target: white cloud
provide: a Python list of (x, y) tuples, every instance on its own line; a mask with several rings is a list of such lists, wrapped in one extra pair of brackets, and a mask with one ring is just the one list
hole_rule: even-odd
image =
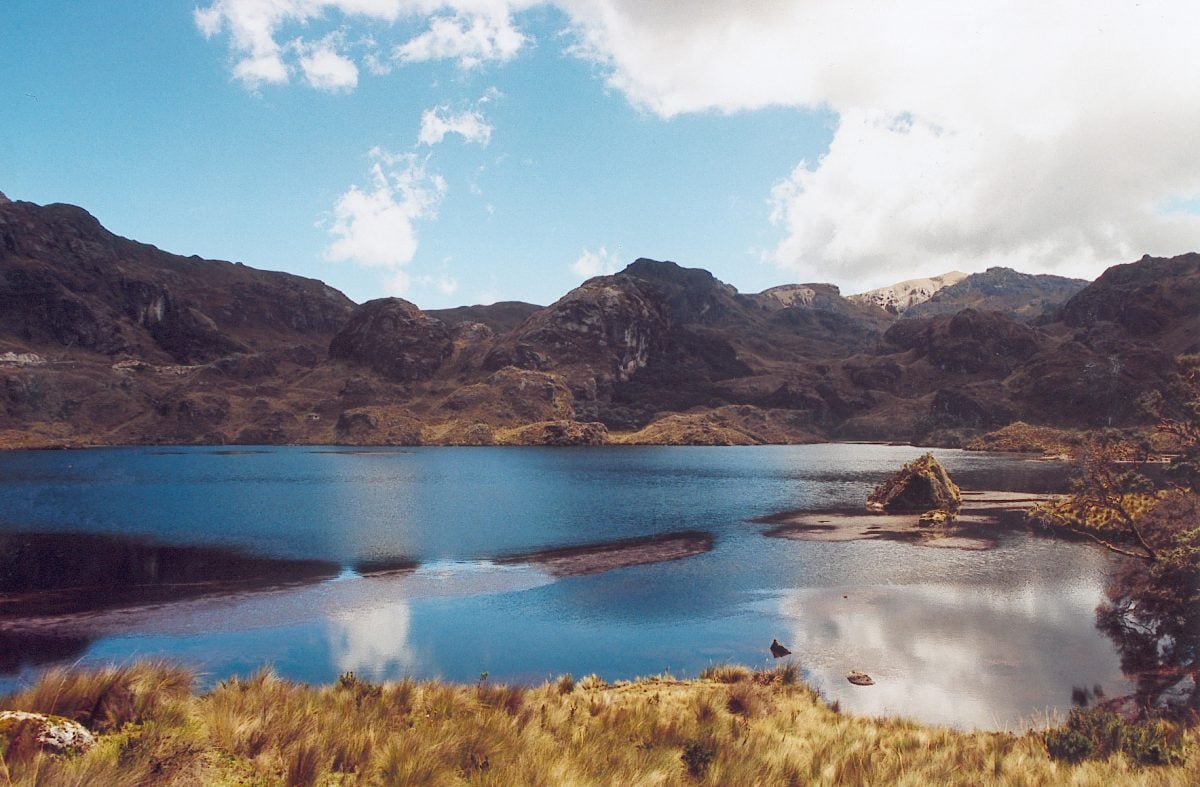
[[(357, 84), (359, 66), (345, 54), (328, 46), (328, 35), (314, 42), (302, 36), (294, 39), (290, 48), (279, 42), (285, 30), (309, 32), (319, 27), (341, 31), (353, 24), (392, 24), (401, 19), (416, 19), (428, 25), (426, 30), (393, 48), (393, 58), (401, 63), (445, 59), (456, 60), (461, 68), (472, 68), (488, 61), (504, 62), (515, 56), (529, 39), (514, 26), (510, 3), (505, 0), (214, 0), (194, 10), (193, 20), (206, 39), (226, 33), (233, 60), (233, 76), (252, 90), (264, 84), (285, 84), (298, 69), (312, 87), (324, 90), (352, 90)], [(388, 74), (391, 64), (375, 50), (374, 39), (367, 35), (363, 42), (371, 44), (361, 56), (362, 65), (372, 74)]]
[(432, 146), (442, 142), (446, 134), (458, 134), (467, 142), (475, 142), (485, 147), (489, 142), (493, 128), (479, 111), (471, 110), (452, 114), (446, 105), (426, 110), (422, 115), (418, 140), (419, 144)]
[(621, 267), (617, 254), (609, 252), (606, 247), (602, 246), (594, 252), (584, 248), (579, 256), (570, 266), (571, 271), (582, 278), (588, 278), (616, 273)]
[(333, 92), (353, 90), (358, 84), (358, 69), (355, 63), (335, 50), (335, 36), (329, 36), (314, 45), (298, 41), (295, 46), (303, 53), (299, 59), (299, 65), (309, 85), (317, 89)]
[(440, 59), (456, 59), (461, 68), (470, 69), (489, 61), (505, 62), (513, 58), (526, 42), (526, 38), (514, 25), (510, 14), (505, 10), (495, 13), (459, 13), (437, 16), (430, 21), (428, 30), (396, 48), (394, 57), (401, 62), (418, 62)]
[[(296, 52), (277, 43), (285, 28), (313, 25), (338, 13), (340, 23), (417, 21), (425, 30), (392, 49), (392, 64), (449, 58), (464, 68), (509, 60), (529, 44), (516, 16), (533, 5), (560, 7), (573, 35), (572, 53), (597, 65), (610, 87), (623, 93), (631, 103), (663, 118), (705, 111), (738, 112), (781, 106), (827, 111), (838, 120), (828, 152), (781, 175), (769, 198), (782, 238), (770, 256), (802, 280), (831, 279), (852, 288), (955, 268), (974, 271), (992, 263), (1090, 276), (1112, 262), (1191, 249), (1200, 235), (1200, 214), (1171, 208), (1200, 194), (1200, 160), (1194, 142), (1200, 123), (1200, 61), (1193, 53), (1197, 21), (1192, 0), (1165, 0), (1139, 4), (1109, 0), (1006, 0), (827, 3), (774, 0), (730, 4), (724, 0), (374, 0), (213, 0), (195, 12), (195, 23), (204, 36), (227, 35), (236, 77), (252, 88), (307, 73)], [(389, 68), (376, 49), (363, 57), (371, 72)]]
[(444, 178), (426, 171), (424, 163), (413, 154), (392, 154), (376, 148), (370, 152), (373, 163), (370, 172), (370, 185), (363, 189), (353, 185), (335, 203), (330, 233), (335, 239), (325, 250), (325, 258), (334, 261), (349, 261), (366, 266), (393, 269), (393, 279), (389, 285), (394, 289), (407, 290), (408, 278), (398, 269), (410, 262), (416, 252), (418, 244), (416, 226), (419, 221), (435, 218), (437, 206), (446, 190)]
[(863, 285), (953, 268), (978, 269), (993, 263), (1087, 275), (1144, 253), (1175, 253), (1195, 246), (1200, 216), (1155, 208), (1200, 192), (1200, 157), (1193, 152), (1200, 121), (1200, 62), (1191, 54), (1196, 25), (1194, 4), (1180, 0), (1139, 5), (1119, 2), (1019, 2), (801, 3), (779, 0), (734, 5), (718, 0), (564, 0), (578, 41), (572, 51), (604, 67), (609, 85), (660, 117), (710, 110), (733, 112), (772, 106), (797, 106), (832, 110), (840, 118), (828, 152), (817, 161), (803, 162), (772, 191), (772, 208), (785, 235), (772, 256), (807, 280), (820, 278)]

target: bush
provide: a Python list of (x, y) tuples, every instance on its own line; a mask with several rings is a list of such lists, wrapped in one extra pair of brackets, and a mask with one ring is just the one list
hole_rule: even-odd
[(1104, 759), (1120, 751), (1132, 761), (1142, 765), (1166, 765), (1183, 760), (1183, 736), (1176, 726), (1161, 720), (1147, 720), (1136, 722), (1127, 722), (1111, 711), (1101, 708), (1084, 709), (1076, 708), (1070, 712), (1065, 726), (1045, 731), (1044, 738), (1048, 753), (1055, 759), (1076, 763), (1086, 759)]
[(1064, 727), (1048, 730), (1045, 734), (1045, 741), (1048, 752), (1052, 758), (1074, 764), (1095, 756), (1095, 747), (1089, 738), (1076, 730)]
[(710, 739), (697, 739), (685, 743), (682, 751), (681, 758), (690, 776), (699, 779), (703, 778), (716, 755), (717, 751), (716, 743)]

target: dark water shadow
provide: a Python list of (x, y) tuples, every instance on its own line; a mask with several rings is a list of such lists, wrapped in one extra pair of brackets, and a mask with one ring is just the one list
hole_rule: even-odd
[(374, 576), (414, 571), (420, 566), (420, 562), (414, 559), (402, 557), (363, 560), (356, 562), (353, 566), (353, 571), (362, 576)]
[(341, 566), (330, 561), (269, 558), (223, 547), (167, 545), (141, 539), (95, 534), (31, 532), (0, 535), (0, 622), (27, 617), (68, 614), (180, 600), (207, 595), (317, 581), (338, 575)]

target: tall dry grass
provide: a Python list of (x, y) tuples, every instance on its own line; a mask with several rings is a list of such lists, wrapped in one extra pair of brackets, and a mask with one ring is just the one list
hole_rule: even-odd
[[(141, 665), (121, 672), (54, 674), (4, 705), (71, 712), (108, 730), (92, 753), (69, 759), (41, 757), (0, 767), (0, 785), (304, 784), (661, 785), (720, 784), (891, 785), (1200, 784), (1200, 755), (1193, 732), (1184, 764), (1140, 768), (1120, 756), (1073, 765), (1050, 759), (1040, 734), (962, 733), (899, 720), (858, 718), (837, 713), (800, 680), (793, 664), (764, 673), (728, 665), (710, 668), (700, 680), (678, 681), (666, 676), (610, 685), (595, 676), (525, 688), (479, 682), (467, 685), (408, 680), (378, 685), (348, 675), (331, 686), (309, 687), (282, 680), (268, 671), (225, 682), (200, 697), (186, 692), (187, 674), (162, 665)], [(99, 699), (110, 695), (131, 698), (107, 705)]]

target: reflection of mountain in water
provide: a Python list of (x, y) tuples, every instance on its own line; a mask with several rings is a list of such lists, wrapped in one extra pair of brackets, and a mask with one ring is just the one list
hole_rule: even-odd
[(218, 547), (168, 545), (106, 535), (53, 533), (21, 533), (0, 535), (0, 593), (22, 595), (0, 600), (0, 618), (36, 613), (49, 614), (192, 597), (233, 587), (248, 588), (307, 581), (337, 575), (338, 564), (316, 560), (291, 560), (263, 557)]

